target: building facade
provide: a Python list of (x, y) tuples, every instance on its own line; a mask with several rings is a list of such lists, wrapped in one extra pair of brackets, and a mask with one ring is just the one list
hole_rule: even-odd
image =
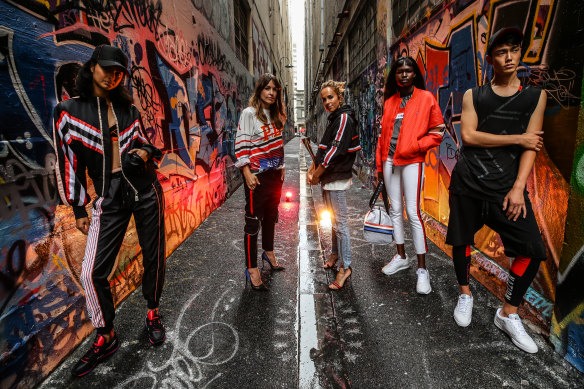
[[(0, 364), (0, 387), (33, 387), (61, 362), (92, 330), (86, 311), (80, 276), (86, 237), (77, 231), (71, 208), (60, 205), (54, 176), (53, 109), (57, 103), (74, 95), (73, 85), (77, 71), (100, 43), (112, 44), (121, 48), (130, 58), (130, 89), (144, 122), (149, 140), (165, 153), (158, 172), (165, 196), (167, 256), (242, 183), (239, 171), (234, 166), (234, 141), (240, 113), (246, 106), (259, 74), (272, 72), (281, 79), (288, 104), (287, 138), (293, 137), (293, 75), (283, 59), (292, 57), (286, 0), (218, 0), (214, 1), (164, 0), (69, 1), (8, 0), (0, 2), (0, 78), (1, 113), (0, 136)], [(132, 221), (119, 254), (117, 267), (110, 278), (116, 307), (141, 283), (141, 258), (134, 225)]]
[(305, 117), (304, 94), (304, 89), (303, 80), (299, 79), (300, 74), (304, 73), (298, 68), (298, 48), (296, 44), (297, 43), (293, 43), (292, 50), (294, 69), (294, 117), (296, 132), (300, 129), (305, 127)]
[[(461, 146), (460, 127), (462, 96), (467, 89), (489, 82), (493, 70), (485, 61), (486, 42), (493, 32), (503, 26), (516, 26), (524, 31), (523, 57), (519, 75), (524, 82), (547, 90), (548, 101), (544, 125), (544, 151), (539, 153), (527, 186), (548, 252), (548, 260), (544, 262), (522, 305), (522, 314), (547, 333), (559, 352), (580, 370), (584, 372), (584, 289), (578, 286), (578, 280), (584, 278), (584, 184), (583, 180), (584, 130), (582, 99), (582, 76), (584, 64), (584, 33), (577, 29), (584, 17), (577, 0), (402, 0), (344, 1), (306, 0), (306, 120), (308, 133), (315, 140), (322, 134), (325, 114), (318, 97), (319, 85), (328, 78), (347, 82), (346, 99), (358, 113), (362, 149), (354, 167), (361, 180), (371, 186), (375, 180), (375, 154), (382, 116), (384, 79), (393, 60), (404, 55), (412, 56), (422, 69), (427, 87), (435, 96), (441, 108), (448, 130), (443, 143), (427, 154), (422, 208), (425, 214), (428, 236), (448, 254), (451, 248), (444, 243), (448, 217), (448, 189), (451, 173)], [(499, 237), (491, 230), (484, 228), (476, 234), (476, 252), (473, 256), (471, 273), (498, 297), (503, 298), (510, 262), (504, 255)]]

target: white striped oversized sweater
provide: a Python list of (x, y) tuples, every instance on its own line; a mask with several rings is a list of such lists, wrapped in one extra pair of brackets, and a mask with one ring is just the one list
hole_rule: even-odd
[(271, 169), (279, 169), (284, 167), (284, 155), (282, 129), (278, 129), (270, 120), (269, 112), (264, 110), (270, 124), (263, 124), (256, 116), (256, 110), (252, 107), (248, 107), (242, 111), (240, 118), (236, 136), (235, 151), (236, 159), (235, 166), (241, 168), (248, 164), (252, 173), (259, 173)]

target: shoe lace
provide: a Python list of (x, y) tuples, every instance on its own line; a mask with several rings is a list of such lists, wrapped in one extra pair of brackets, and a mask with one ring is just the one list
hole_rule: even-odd
[(396, 254), (390, 262), (390, 265), (394, 265), (401, 261), (405, 260), (398, 255), (400, 254)]
[(517, 334), (517, 335), (522, 336), (528, 336), (520, 319), (518, 318), (516, 318), (512, 320), (513, 327), (514, 327)]
[(465, 298), (461, 296), (459, 299), (458, 306), (458, 310), (463, 313), (467, 312), (469, 308), (470, 304), (470, 300), (469, 298)]

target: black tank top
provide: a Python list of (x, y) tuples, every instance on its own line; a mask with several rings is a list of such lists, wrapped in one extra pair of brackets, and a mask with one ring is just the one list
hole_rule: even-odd
[[(462, 148), (458, 161), (452, 173), (450, 187), (452, 193), (462, 194), (486, 200), (501, 201), (511, 189), (517, 177), (521, 153), (525, 150), (520, 146), (514, 145), (490, 148), (470, 147), (466, 146)], [(528, 86), (521, 88), (513, 96), (503, 97), (495, 94), (489, 83), (472, 89), (473, 103), (478, 119), (477, 131), (501, 135), (523, 134), (526, 130), (532, 114), (537, 106), (541, 92), (539, 88)]]

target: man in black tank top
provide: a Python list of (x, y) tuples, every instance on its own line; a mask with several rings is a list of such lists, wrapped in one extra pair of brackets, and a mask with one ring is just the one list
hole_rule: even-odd
[(450, 213), (446, 243), (453, 246), (453, 260), (460, 291), (458, 303), (454, 311), (454, 318), (459, 326), (466, 327), (471, 323), (473, 298), (469, 288), (470, 246), (474, 244), (474, 235), (485, 224), (500, 235), (507, 256), (514, 258), (509, 274), (504, 306), (497, 310), (494, 321), (496, 326), (508, 334), (515, 345), (530, 354), (538, 351), (537, 345), (525, 331), (518, 315), (518, 308), (526, 291), (537, 273), (540, 262), (546, 258), (546, 251), (525, 186), (534, 163), (536, 154), (542, 147), (542, 126), (546, 100), (545, 92), (535, 87), (522, 86), (517, 76), (517, 69), (521, 56), (522, 32), (514, 28), (503, 28), (491, 35), (487, 47), (487, 62), (493, 66), (494, 76), (490, 83), (469, 90), (464, 94), (461, 121), (461, 131), (463, 147), (451, 177), (450, 190)]

